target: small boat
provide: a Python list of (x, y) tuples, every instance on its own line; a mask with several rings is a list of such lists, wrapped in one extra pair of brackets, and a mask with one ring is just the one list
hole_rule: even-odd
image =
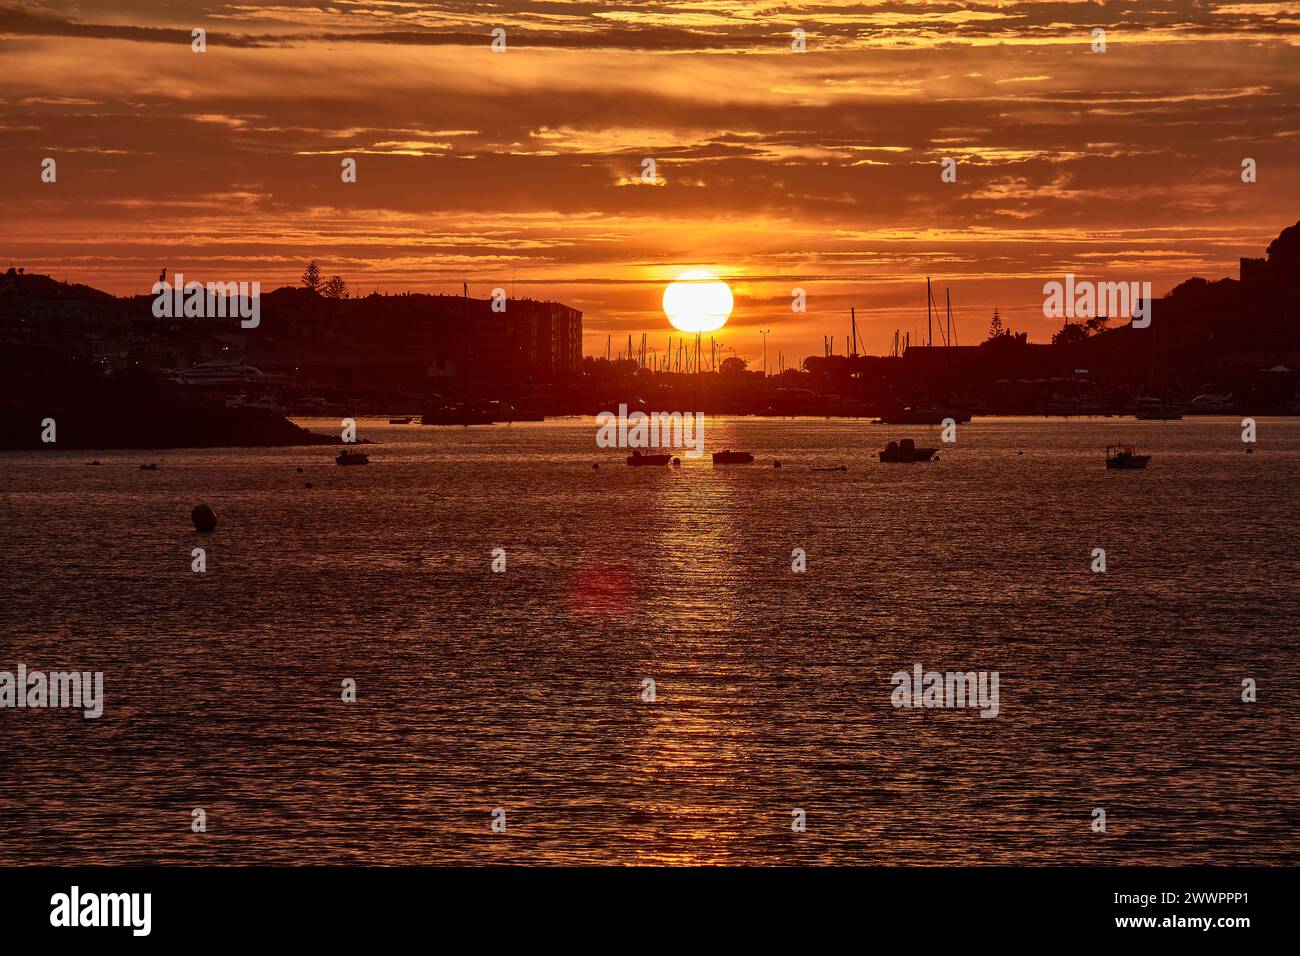
[(388, 421), (389, 424), (402, 425), (409, 424), (414, 420), (410, 415), (405, 417), (395, 418), (390, 418)]
[(627, 465), (636, 467), (643, 466), (661, 466), (668, 465), (672, 456), (667, 454), (644, 455), (638, 450), (634, 450), (632, 454), (626, 457)]
[(1138, 469), (1145, 468), (1151, 457), (1150, 455), (1136, 455), (1132, 446), (1107, 446), (1106, 468), (1111, 469)]
[(336, 464), (341, 465), (364, 465), (369, 463), (369, 458), (367, 453), (361, 452), (350, 452), (345, 449), (336, 458)]
[(835, 466), (833, 467), (815, 467), (811, 469), (814, 473), (837, 472), (847, 472), (847, 466)]
[(887, 463), (906, 463), (923, 461), (927, 462), (932, 460), (938, 449), (933, 448), (917, 448), (913, 439), (905, 438), (898, 442), (889, 442), (883, 451), (878, 453), (879, 461)]
[(728, 449), (721, 452), (717, 452), (713, 453), (712, 458), (713, 464), (737, 464), (752, 463), (754, 460), (752, 453), (744, 452), (733, 452)]

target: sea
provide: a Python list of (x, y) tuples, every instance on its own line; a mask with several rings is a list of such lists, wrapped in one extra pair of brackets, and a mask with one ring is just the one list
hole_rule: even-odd
[[(1300, 419), (1258, 418), (1256, 442), (1243, 442), (1242, 419), (977, 418), (943, 440), (940, 428), (874, 425), (862, 420), (707, 418), (705, 448), (753, 451), (754, 464), (722, 466), (678, 452), (682, 466), (628, 468), (625, 449), (599, 448), (590, 417), (463, 428), (357, 420), (371, 463), (339, 468), (330, 447), (0, 452), (0, 672), (102, 672), (103, 716), (72, 708), (0, 707), (0, 864), (568, 864), (832, 865), (1279, 864), (1300, 862), (1300, 652)], [(997, 716), (969, 707), (897, 706), (895, 674), (922, 671), (997, 674)], [(940, 449), (930, 463), (880, 464), (875, 452), (902, 436)], [(1153, 457), (1146, 470), (1106, 470), (1106, 447), (1121, 442)], [(218, 516), (214, 533), (196, 532), (190, 510), (205, 502)], [(338, 434), (338, 418), (299, 423)]]

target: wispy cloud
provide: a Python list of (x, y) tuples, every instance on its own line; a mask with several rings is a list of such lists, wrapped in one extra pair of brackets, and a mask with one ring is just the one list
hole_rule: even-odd
[[(7, 211), (6, 252), (17, 261), (119, 291), (137, 291), (164, 261), (193, 273), (239, 269), (264, 282), (291, 281), (309, 255), (327, 261), (357, 288), (434, 289), (512, 280), (585, 309), (589, 333), (659, 327), (658, 284), (678, 270), (708, 263), (732, 278), (738, 291), (737, 345), (759, 324), (776, 326), (786, 349), (817, 351), (821, 324), (854, 303), (868, 333), (885, 337), (915, 313), (917, 282), (928, 273), (951, 285), (964, 315), (1000, 311), (1038, 339), (1051, 332), (1041, 317), (1041, 276), (1074, 268), (1152, 280), (1159, 291), (1194, 271), (1221, 276), (1297, 217), (1297, 4), (1022, 2), (926, 3), (898, 0), (772, 4), (719, 0), (616, 7), (588, 2), (452, 3), (352, 0), (328, 4), (151, 3), (143, 1), (0, 3), (0, 199)], [(809, 314), (789, 313), (789, 288), (808, 287)], [(39, 182), (42, 157), (59, 159), (58, 184)], [(1247, 155), (1259, 162), (1259, 182), (1242, 184), (1239, 165)], [(341, 182), (341, 158), (358, 160), (358, 183)], [(489, 50), (491, 29), (507, 29), (507, 53)], [(208, 30), (206, 54), (190, 51), (193, 27)], [(942, 159), (957, 160), (957, 182), (940, 181)], [(1106, 53), (1091, 52), (1093, 27), (1107, 30)], [(806, 30), (807, 53), (791, 51), (794, 28)], [(642, 182), (644, 159), (655, 160), (654, 185)]]

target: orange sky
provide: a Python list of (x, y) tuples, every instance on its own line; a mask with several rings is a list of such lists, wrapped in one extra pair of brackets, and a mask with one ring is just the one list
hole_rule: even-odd
[[(1062, 275), (1151, 282), (1157, 295), (1191, 274), (1221, 278), (1299, 216), (1300, 3), (897, 2), (439, 3), (375, 0), (271, 4), (137, 0), (32, 3), (0, 0), (0, 256), (16, 264), (120, 293), (147, 291), (162, 265), (196, 279), (294, 281), (310, 256), (357, 291), (458, 291), (462, 278), (479, 297), (496, 285), (582, 308), (589, 353), (646, 330), (660, 346), (671, 330), (659, 307), (664, 281), (689, 268), (706, 267), (732, 281), (737, 311), (716, 338), (755, 362), (762, 355), (758, 328), (768, 328), (771, 360), (821, 353), (823, 334), (847, 335), (849, 305), (856, 306), (866, 351), (885, 352), (895, 328), (924, 331), (924, 276), (951, 290), (963, 344), (983, 338), (994, 305), (1012, 327), (1044, 341), (1058, 324), (1042, 317), (1042, 283)], [(343, 156), (358, 159), (358, 183), (339, 181)], [(40, 183), (43, 157), (57, 158), (58, 183)], [(958, 159), (957, 183), (940, 181), (941, 158)], [(191, 52), (190, 29), (208, 30), (208, 52)], [(1258, 161), (1259, 182), (1241, 183), (1242, 158)], [(1090, 52), (1092, 28), (1107, 29), (1107, 52)], [(807, 314), (790, 312), (793, 288), (807, 290)], [(659, 183), (639, 182), (645, 157), (655, 159)], [(490, 52), (491, 30), (506, 29), (507, 52)], [(794, 27), (807, 31), (807, 53), (789, 50)]]

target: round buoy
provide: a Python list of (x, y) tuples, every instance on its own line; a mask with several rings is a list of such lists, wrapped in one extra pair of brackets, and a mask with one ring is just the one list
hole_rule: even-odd
[(196, 529), (201, 532), (211, 532), (215, 530), (217, 523), (217, 519), (215, 514), (209, 506), (205, 504), (199, 504), (192, 510), (191, 515), (192, 520)]
[(1252, 448), (1248, 446), (1246, 450), (1247, 454), (1253, 454), (1253, 448)]
[(313, 487), (312, 483), (310, 482), (306, 482), (304, 486), (304, 487), (309, 489)]
[(780, 460), (775, 460), (773, 463), (773, 468), (778, 469), (782, 467), (782, 464)]
[(303, 473), (303, 469), (300, 467), (296, 469), (296, 472), (300, 474)]
[(680, 458), (674, 457), (671, 462), (672, 466), (677, 468), (681, 467), (681, 462)]
[(599, 470), (599, 464), (595, 463), (592, 464), (592, 469), (595, 470)]

